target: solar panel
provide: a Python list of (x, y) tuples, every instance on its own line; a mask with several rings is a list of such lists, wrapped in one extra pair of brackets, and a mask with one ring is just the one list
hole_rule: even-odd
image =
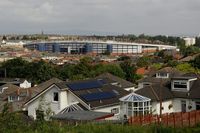
[(84, 99), (84, 100), (88, 102), (93, 101), (107, 99), (109, 99), (117, 96), (112, 92), (97, 92), (99, 93), (85, 94), (80, 96)]
[(107, 81), (103, 79), (98, 79), (98, 81), (102, 84), (107, 84)]
[(92, 80), (94, 81), (90, 81), (75, 83), (68, 83), (67, 85), (70, 89), (75, 91), (78, 90), (88, 89), (97, 88), (101, 88), (103, 84), (101, 84), (103, 83), (97, 80)]

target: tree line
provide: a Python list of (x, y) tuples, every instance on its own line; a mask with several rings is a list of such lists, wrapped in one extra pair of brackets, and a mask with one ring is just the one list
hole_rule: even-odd
[(39, 83), (43, 82), (52, 78), (52, 77), (56, 77), (61, 79), (64, 80), (79, 80), (83, 79), (92, 78), (103, 73), (107, 72), (132, 82), (135, 82), (140, 76), (135, 73), (136, 71), (136, 66), (129, 61), (130, 60), (123, 61), (119, 64), (110, 64), (94, 63), (92, 58), (90, 57), (85, 57), (79, 60), (81, 61), (77, 64), (66, 64), (62, 66), (53, 65), (53, 64), (43, 61), (43, 60), (31, 62), (26, 61), (21, 58), (17, 58), (3, 62), (0, 67), (1, 72), (1, 76), (4, 77), (5, 76), (11, 78), (23, 78), (27, 79), (36, 84)]

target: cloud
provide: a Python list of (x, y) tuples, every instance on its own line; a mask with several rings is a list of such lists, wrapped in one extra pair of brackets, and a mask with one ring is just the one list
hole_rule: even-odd
[(31, 33), (40, 32), (42, 28), (47, 33), (81, 34), (124, 34), (132, 33), (137, 34), (143, 33), (150, 34), (171, 34), (175, 35), (186, 34), (198, 34), (200, 31), (199, 25), (200, 19), (199, 15), (200, 13), (200, 0), (19, 0), (0, 0), (0, 8), (1, 16), (0, 15), (1, 26), (0, 24), (1, 34), (8, 33)]

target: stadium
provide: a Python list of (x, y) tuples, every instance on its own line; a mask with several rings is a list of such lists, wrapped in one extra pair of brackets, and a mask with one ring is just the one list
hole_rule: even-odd
[(162, 50), (166, 49), (167, 50), (176, 49), (176, 46), (166, 45), (154, 44), (134, 43), (121, 42), (105, 41), (107, 42), (99, 41), (59, 41), (55, 42), (35, 42), (27, 43), (23, 46), (31, 50), (37, 50), (43, 52), (53, 52), (58, 53), (77, 54), (104, 54), (108, 53), (114, 55), (134, 54), (151, 53)]

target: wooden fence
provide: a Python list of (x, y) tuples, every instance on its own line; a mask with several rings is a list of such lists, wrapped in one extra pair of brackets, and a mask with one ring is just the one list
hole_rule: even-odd
[(200, 123), (200, 111), (193, 111), (189, 112), (183, 113), (182, 112), (166, 114), (163, 114), (160, 119), (160, 115), (153, 115), (137, 116), (129, 118), (129, 124), (136, 125), (142, 125), (157, 124), (161, 124), (165, 126), (178, 127), (184, 127), (188, 126), (190, 127), (196, 125), (198, 123)]

